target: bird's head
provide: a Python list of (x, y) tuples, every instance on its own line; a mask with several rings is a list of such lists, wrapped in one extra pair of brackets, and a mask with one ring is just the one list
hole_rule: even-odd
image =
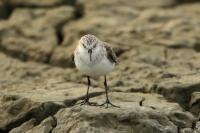
[(80, 40), (79, 39), (79, 44), (86, 50), (87, 50), (90, 55), (90, 61), (93, 59), (91, 58), (93, 50), (95, 49), (98, 43), (98, 38), (93, 35), (89, 34), (82, 36)]
[(96, 48), (98, 42), (98, 38), (93, 35), (89, 34), (82, 36), (80, 40), (79, 41), (80, 45), (84, 46), (82, 47), (88, 50), (94, 50), (92, 49)]

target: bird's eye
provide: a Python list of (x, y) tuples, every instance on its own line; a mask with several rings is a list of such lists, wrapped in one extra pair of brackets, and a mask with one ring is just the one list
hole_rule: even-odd
[(86, 47), (82, 42), (83, 47), (86, 48)]

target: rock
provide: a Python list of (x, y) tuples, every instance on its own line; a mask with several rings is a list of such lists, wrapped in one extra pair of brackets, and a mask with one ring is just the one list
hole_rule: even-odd
[(45, 7), (58, 6), (64, 4), (74, 4), (75, 1), (73, 0), (64, 0), (66, 1), (60, 0), (47, 0), (49, 1), (43, 0), (38, 1), (40, 0), (28, 0), (30, 1), (22, 0), (6, 0), (4, 3), (10, 6), (16, 7), (20, 6), (21, 7)]
[(0, 126), (0, 130), (3, 131), (8, 131), (13, 128), (20, 125), (21, 124), (26, 121), (30, 119), (31, 115), (28, 113), (31, 109), (31, 106), (33, 106), (33, 104), (30, 100), (23, 98), (21, 98), (17, 96), (8, 95), (8, 96), (1, 97), (1, 110), (3, 110), (0, 117), (1, 117)]
[[(110, 93), (110, 96), (113, 102), (121, 106), (121, 108), (109, 108), (107, 109), (99, 107), (83, 106), (75, 106), (71, 108), (61, 109), (55, 116), (57, 120), (57, 126), (51, 132), (62, 132), (69, 131), (78, 132), (83, 130), (86, 132), (145, 132), (158, 132), (162, 133), (163, 131), (168, 132), (177, 132), (177, 127), (168, 119), (167, 115), (160, 108), (166, 108), (170, 112), (179, 109), (178, 105), (172, 103), (168, 103), (169, 105), (165, 104), (167, 102), (163, 99), (164, 104), (153, 104), (162, 97), (158, 95), (152, 96), (156, 99), (153, 101), (151, 95), (147, 94), (137, 93), (138, 94), (131, 93), (133, 94), (127, 93)], [(100, 97), (95, 97), (91, 99), (91, 101), (100, 103), (104, 102), (104, 96), (98, 96)], [(45, 125), (41, 124), (40, 125), (30, 130), (30, 132), (36, 132), (41, 131), (41, 127)], [(139, 103), (143, 97), (150, 102), (140, 105)], [(173, 107), (170, 110), (169, 106)], [(155, 105), (149, 105), (150, 103)], [(159, 106), (163, 105), (163, 107)]]
[(34, 126), (35, 124), (36, 126), (36, 120), (34, 119), (30, 119), (30, 120), (24, 123), (20, 126), (16, 128), (14, 128), (9, 132), (12, 133), (20, 133), (25, 132), (33, 128)]
[(26, 132), (29, 133), (42, 132), (47, 133), (52, 132), (52, 131), (57, 124), (57, 121), (55, 117), (49, 117), (43, 121), (42, 122), (40, 125), (33, 128)]
[[(135, 0), (131, 2), (127, 0), (122, 1), (118, 0), (111, 0), (108, 2), (105, 0), (100, 1), (96, 2), (95, 2), (91, 0), (87, 0), (82, 2), (86, 5), (86, 13), (90, 14), (97, 13), (106, 13), (105, 8), (105, 7), (109, 7), (111, 8), (107, 9), (107, 13), (112, 13), (112, 11), (116, 13), (116, 15), (121, 14), (119, 13), (131, 13), (125, 11), (132, 11), (128, 9), (135, 8), (142, 9), (151, 8), (168, 7), (172, 6), (176, 4), (176, 1), (172, 0), (168, 0), (164, 1), (160, 0), (152, 0), (148, 2), (144, 0), (139, 1)], [(126, 15), (128, 14), (124, 14)], [(118, 9), (120, 10), (117, 10)]]
[[(52, 131), (59, 132), (66, 131), (70, 129), (74, 131), (78, 131), (83, 128), (81, 125), (90, 125), (86, 131), (91, 132), (93, 131), (102, 132), (101, 130), (108, 132), (108, 131), (113, 132), (118, 131), (116, 130), (129, 132), (133, 131), (138, 132), (141, 130), (141, 126), (145, 125), (141, 132), (147, 132), (147, 130), (150, 132), (162, 132), (165, 130), (171, 132), (177, 132), (177, 128), (173, 126), (172, 121), (170, 121), (171, 124), (167, 122), (170, 117), (170, 112), (175, 112), (180, 109), (180, 106), (174, 103), (169, 103), (163, 99), (161, 95), (153, 95), (138, 93), (122, 93), (117, 92), (108, 94), (109, 95), (113, 103), (119, 105), (121, 108), (118, 109), (112, 108), (107, 109), (95, 107), (78, 107), (76, 106), (70, 109), (64, 109), (59, 111), (56, 115), (58, 122), (56, 128)], [(91, 101), (100, 104), (105, 101), (105, 97), (101, 95), (102, 96), (92, 98)], [(62, 119), (60, 116), (68, 117), (74, 116), (67, 120)], [(179, 121), (186, 122), (187, 120), (180, 117), (178, 117)], [(104, 121), (100, 119), (108, 119), (108, 123), (104, 126)], [(169, 127), (162, 130), (162, 124)], [(144, 119), (139, 119), (142, 112), (146, 112), (142, 115)], [(71, 119), (75, 119), (75, 123), (71, 123)], [(189, 114), (184, 115), (183, 111), (183, 117), (187, 117)], [(154, 120), (157, 124), (153, 126)], [(86, 124), (82, 124), (83, 120), (87, 120), (83, 122)], [(118, 114), (118, 113), (122, 111), (122, 114)], [(124, 110), (127, 113), (123, 113)], [(117, 124), (115, 129), (115, 123)], [(164, 103), (159, 103), (162, 101)], [(167, 126), (168, 124), (172, 126)], [(163, 109), (165, 110), (163, 113)], [(67, 114), (71, 114), (70, 116)], [(116, 127), (120, 127), (119, 129)], [(193, 119), (195, 118), (190, 118)]]
[(196, 133), (200, 132), (200, 124), (199, 120), (196, 124), (196, 125), (194, 129), (194, 133)]
[(2, 1), (0, 1), (0, 20), (5, 19), (10, 15), (10, 11), (9, 8), (4, 5)]
[[(157, 45), (162, 46), (162, 45), (168, 47), (177, 49), (184, 48), (190, 48), (198, 51), (198, 47), (199, 41), (198, 37), (196, 36), (200, 31), (195, 26), (199, 25), (199, 21), (198, 17), (197, 17), (191, 13), (185, 14), (185, 17), (181, 16), (181, 13), (185, 11), (186, 10), (177, 8), (176, 10), (176, 14), (171, 10), (164, 11), (159, 9), (153, 9), (140, 13), (138, 17), (136, 19), (129, 22), (131, 28), (132, 27), (133, 27), (132, 31), (134, 31), (138, 34), (132, 34), (137, 36), (140, 35), (141, 39), (146, 40), (145, 43)], [(191, 5), (191, 9), (195, 8), (193, 6), (195, 5)], [(196, 13), (194, 10), (194, 14)]]
[[(0, 18), (4, 18), (0, 23), (0, 132), (10, 132), (16, 133), (27, 132), (31, 133), (44, 132), (116, 132), (157, 133), (191, 133), (189, 132), (199, 133), (199, 84), (200, 57), (199, 36), (200, 12), (199, 3), (179, 4), (179, 0), (153, 0), (147, 1), (143, 0), (130, 2), (129, 0), (103, 0), (99, 1), (87, 0), (53, 0), (45, 1), (31, 0), (27, 1), (21, 0), (5, 0), (0, 5)], [(80, 101), (84, 99), (87, 87), (87, 81), (77, 70), (72, 68), (71, 55), (81, 36), (88, 33), (93, 34), (102, 40), (109, 43), (114, 49), (119, 59), (119, 61), (112, 73), (108, 74), (109, 96), (110, 100), (121, 108), (93, 106), (79, 106)], [(105, 102), (105, 92), (103, 84), (103, 76), (98, 79), (92, 80), (92, 84), (89, 94), (91, 102), (95, 102), (100, 105)]]
[[(70, 7), (63, 7), (65, 6), (54, 9), (50, 10), (51, 9), (35, 9), (31, 10), (23, 9), (18, 9), (14, 12), (10, 18), (8, 23), (6, 24), (2, 23), (2, 28), (0, 29), (1, 39), (1, 44), (0, 46), (2, 51), (11, 56), (20, 58), (22, 60), (31, 60), (48, 63), (50, 59), (52, 53), (54, 49), (59, 42), (56, 31), (60, 24), (64, 23), (72, 19), (73, 17), (73, 9)], [(68, 14), (64, 16), (62, 14)]]
[[(87, 17), (82, 19), (82, 21), (78, 21), (74, 23), (70, 23), (69, 25), (65, 25), (64, 28), (63, 32), (65, 36), (64, 41), (62, 45), (64, 45), (68, 46), (73, 44), (77, 42), (81, 36), (88, 33), (93, 34), (97, 36), (102, 40), (106, 41), (108, 35), (112, 35), (111, 34), (112, 31), (108, 31), (109, 28), (114, 27), (118, 25), (118, 22), (112, 19), (106, 19), (106, 22), (104, 17), (95, 17), (97, 18), (89, 17), (89, 16)], [(101, 23), (105, 22), (104, 23), (104, 24)], [(105, 34), (102, 34), (103, 33)]]
[(176, 125), (180, 128), (187, 128), (185, 127), (189, 128), (192, 128), (192, 124), (195, 120), (194, 116), (190, 113), (186, 112), (178, 112), (174, 111), (176, 112), (171, 112), (169, 115), (169, 119), (175, 123), (175, 125)]
[[(4, 76), (4, 80), (1, 79), (1, 83), (0, 88), (1, 88), (0, 101), (0, 112), (2, 112), (0, 116), (0, 131), (8, 131), (14, 128), (14, 131), (19, 132), (24, 129), (21, 128), (26, 128), (26, 130), (36, 125), (42, 121), (42, 120), (58, 111), (61, 107), (66, 106), (72, 106), (79, 100), (84, 98), (86, 91), (86, 85), (83, 89), (82, 85), (78, 87), (77, 84), (73, 84), (69, 85), (63, 78), (59, 78), (60, 73), (65, 75), (66, 69), (53, 70), (53, 76), (52, 73), (52, 69), (57, 69), (55, 68), (51, 69), (47, 66), (43, 65), (37, 65), (37, 63), (30, 62), (28, 63), (23, 63), (18, 60), (10, 59), (0, 54), (1, 62), (1, 71)], [(95, 88), (97, 89), (91, 89), (90, 93), (91, 97), (101, 94), (101, 89)], [(15, 78), (9, 82), (4, 82), (9, 78), (10, 72)], [(37, 123), (33, 125), (32, 121), (29, 123), (25, 123), (33, 118)], [(41, 80), (40, 84), (38, 81), (42, 78), (48, 77), (47, 80)], [(53, 80), (48, 78), (52, 76)], [(55, 91), (50, 92), (49, 89)], [(20, 125), (24, 123), (27, 124)], [(21, 126), (18, 128), (15, 127)], [(56, 72), (56, 76), (54, 75)]]
[[(37, 125), (34, 119), (32, 119), (27, 122), (18, 127), (11, 130), (10, 132), (13, 133), (29, 132), (30, 132), (30, 129), (32, 133), (33, 131), (34, 133), (35, 125)], [(42, 128), (38, 131), (37, 129), (37, 132), (43, 132), (47, 133), (53, 130), (53, 127), (55, 127), (57, 123), (55, 118), (51, 116), (52, 117), (49, 117), (43, 121), (42, 122), (40, 126)]]
[[(180, 78), (170, 79), (163, 81), (165, 82), (160, 82), (158, 86), (155, 88), (153, 88), (153, 91), (157, 92), (161, 94), (162, 94), (168, 98), (173, 99), (177, 101), (181, 104), (187, 108), (188, 108), (189, 104), (189, 101), (192, 93), (199, 90), (199, 78), (198, 74), (194, 75), (189, 75), (183, 76)], [(184, 96), (184, 100), (183, 98)], [(193, 80), (190, 80), (191, 79)]]
[[(54, 114), (56, 112), (61, 108), (61, 106), (51, 102), (41, 103), (43, 104), (36, 103), (29, 100), (27, 98), (23, 98), (19, 97), (19, 99), (16, 99), (16, 96), (11, 96), (4, 96), (2, 100), (1, 98), (1, 102), (2, 104), (0, 108), (5, 110), (0, 116), (1, 117), (0, 126), (0, 130), (5, 132), (21, 125), (21, 127), (17, 128), (12, 132), (16, 132), (22, 130), (21, 128), (25, 128), (27, 130), (32, 127), (36, 125), (35, 124), (39, 123), (44, 119), (49, 116)], [(20, 124), (22, 124), (27, 121), (29, 121), (30, 119), (31, 121), (23, 125)], [(31, 119), (34, 119), (34, 124), (33, 122)]]
[(193, 133), (193, 130), (190, 128), (183, 128), (185, 129), (181, 129), (180, 132), (181, 133)]
[(190, 103), (190, 111), (195, 114), (197, 115), (200, 114), (200, 92), (194, 92), (193, 94), (192, 92)]
[(198, 2), (198, 0), (177, 0), (177, 2), (182, 3), (187, 3)]
[(72, 58), (73, 52), (73, 50), (76, 48), (72, 47), (68, 48), (69, 47), (60, 46), (62, 47), (57, 47), (52, 54), (50, 62), (51, 65), (59, 66), (64, 67), (74, 67), (74, 63)]
[[(78, 132), (82, 131), (87, 132), (98, 132), (96, 133), (105, 132), (138, 132), (160, 133), (163, 132), (176, 133), (177, 131), (176, 127), (165, 117), (163, 116), (159, 113), (154, 112), (154, 113), (149, 110), (145, 108), (136, 108), (122, 109), (101, 109), (103, 108), (98, 109), (98, 111), (96, 107), (86, 107), (88, 108), (80, 107), (72, 107), (74, 108), (60, 110), (56, 116), (58, 121), (58, 125), (54, 128), (53, 132), (60, 132), (69, 131)], [(61, 119), (60, 120), (61, 116), (66, 119)]]
[[(60, 107), (65, 106), (70, 107), (74, 105), (77, 101), (84, 98), (86, 87), (86, 85), (84, 90), (82, 85), (78, 85), (66, 83), (61, 79), (58, 78), (58, 75), (50, 80), (51, 75), (48, 75), (47, 79), (38, 83), (30, 83), (34, 81), (25, 82), (28, 84), (18, 83), (17, 87), (22, 89), (17, 92), (13, 90), (15, 86), (8, 88), (10, 88), (9, 92), (12, 94), (19, 95), (16, 97), (25, 97), (29, 98), (33, 102), (40, 103), (42, 104), (33, 109), (30, 113), (34, 116), (29, 119), (36, 119), (37, 121), (41, 121), (45, 119), (42, 123), (37, 126), (34, 126), (34, 128), (29, 129), (29, 125), (32, 126), (31, 123), (24, 124), (13, 130), (13, 132), (16, 131), (26, 130), (29, 132), (37, 132), (46, 130), (54, 132), (58, 131), (59, 132), (62, 130), (66, 131), (69, 129), (63, 128), (67, 126), (58, 123), (64, 121), (66, 121), (65, 117), (57, 117), (58, 114), (56, 114), (57, 122), (58, 122), (56, 127), (53, 127), (52, 124), (48, 124), (44, 121), (50, 121), (46, 118), (60, 109)], [(134, 119), (133, 122), (139, 123), (137, 127), (132, 127), (132, 124), (130, 122), (128, 127), (123, 124), (125, 122), (122, 122), (122, 131), (128, 131), (133, 129), (138, 130), (145, 124), (144, 132), (149, 129), (152, 132), (162, 132), (161, 129), (171, 132), (177, 132), (176, 126), (173, 123), (169, 118), (170, 114), (176, 111), (180, 111), (183, 109), (176, 103), (172, 103), (168, 102), (160, 95), (147, 94), (139, 93), (122, 93), (116, 92), (109, 94), (111, 98), (114, 103), (118, 103), (124, 111), (121, 113), (126, 112), (131, 109), (132, 115), (139, 115), (138, 119), (141, 114), (134, 114), (141, 110), (144, 114), (148, 114), (145, 118), (138, 121)], [(106, 97), (101, 93), (102, 89), (95, 88), (90, 90), (90, 95), (95, 97), (90, 100), (99, 103), (103, 103)], [(181, 121), (184, 123), (189, 123), (187, 117), (188, 114), (182, 113), (183, 117), (187, 119), (177, 118), (175, 119)], [(119, 112), (111, 108), (109, 114), (114, 111), (113, 115), (122, 116)], [(99, 108), (98, 107), (92, 108), (87, 111), (95, 111), (99, 117), (103, 114), (94, 110)], [(42, 77), (49, 73), (41, 69), (43, 72)], [(60, 70), (53, 70), (54, 73), (59, 71), (64, 72)], [(2, 90), (3, 94), (9, 90)], [(107, 110), (100, 108), (103, 112)], [(117, 129), (109, 129), (109, 130), (114, 131)], [(83, 106), (83, 110), (88, 109)], [(49, 70), (52, 73), (53, 68)], [(163, 128), (169, 125), (169, 128)], [(42, 107), (41, 111), (37, 110)], [(125, 118), (129, 119), (129, 115)], [(98, 123), (99, 119), (98, 120), (94, 123)], [(108, 129), (101, 129), (106, 131)], [(106, 115), (105, 117), (111, 118)], [(24, 63), (25, 66), (28, 63)], [(134, 110), (138, 108), (140, 110)], [(157, 123), (160, 125), (154, 125)], [(76, 106), (75, 108), (80, 108)], [(121, 121), (120, 119), (116, 121)], [(34, 86), (34, 89), (31, 88)], [(93, 129), (98, 130), (99, 129)]]

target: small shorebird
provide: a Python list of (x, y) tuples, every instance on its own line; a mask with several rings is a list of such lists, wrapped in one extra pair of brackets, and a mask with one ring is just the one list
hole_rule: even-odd
[(92, 105), (94, 103), (89, 102), (89, 97), (88, 92), (89, 94), (89, 88), (91, 84), (90, 79), (91, 78), (96, 78), (100, 76), (104, 76), (105, 80), (104, 79), (104, 84), (106, 95), (106, 99), (105, 103), (101, 104), (102, 106), (106, 104), (106, 108), (109, 105), (116, 107), (120, 107), (111, 103), (108, 97), (108, 87), (107, 82), (106, 75), (112, 71), (114, 67), (117, 62), (117, 60), (116, 56), (111, 47), (110, 48), (106, 42), (103, 42), (98, 39), (98, 38), (93, 35), (89, 34), (82, 36), (81, 39), (80, 38), (79, 43), (74, 52), (73, 57), (74, 62), (76, 67), (82, 74), (87, 76), (88, 84), (87, 92), (86, 94), (86, 98), (81, 102), (82, 106), (84, 104)]

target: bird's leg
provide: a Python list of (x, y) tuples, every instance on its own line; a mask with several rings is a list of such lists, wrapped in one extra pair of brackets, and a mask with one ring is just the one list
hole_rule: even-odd
[(89, 90), (91, 83), (90, 78), (91, 77), (87, 76), (88, 82), (88, 86), (86, 96), (84, 100), (80, 102), (82, 103), (79, 104), (84, 105), (86, 104), (91, 105), (96, 105), (96, 103), (90, 102), (89, 101)]
[(106, 108), (108, 108), (108, 105), (112, 105), (111, 106), (120, 108), (120, 107), (111, 103), (108, 97), (108, 88), (106, 76), (105, 77), (104, 83), (106, 94), (106, 102), (100, 105), (102, 106), (106, 105)]

